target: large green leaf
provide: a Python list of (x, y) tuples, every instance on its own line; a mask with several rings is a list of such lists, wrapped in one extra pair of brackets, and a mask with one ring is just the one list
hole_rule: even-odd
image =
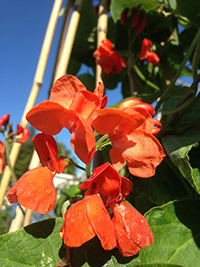
[(0, 266), (5, 267), (40, 267), (42, 266), (55, 267), (60, 260), (59, 255), (59, 250), (62, 244), (62, 241), (59, 235), (60, 229), (63, 223), (63, 219), (58, 218), (56, 219), (50, 219), (42, 221), (41, 222), (32, 224), (17, 231), (0, 236)]
[(174, 265), (189, 267), (195, 267), (200, 266), (200, 212), (199, 214), (200, 206), (200, 200), (192, 200), (188, 199), (186, 200), (170, 202), (168, 204), (152, 209), (146, 216), (148, 223), (149, 223), (154, 234), (154, 242), (152, 246), (142, 249), (139, 254), (140, 259), (141, 263), (154, 266), (157, 266), (153, 264), (162, 264), (170, 263)]
[(191, 165), (192, 159), (190, 163), (190, 160), (189, 153), (195, 144), (199, 141), (200, 137), (200, 125), (197, 126), (190, 129), (189, 129), (181, 135), (168, 135), (162, 138), (162, 142), (166, 152), (175, 166), (178, 168), (182, 175), (182, 176), (186, 178), (190, 184), (191, 184), (198, 194), (200, 194), (200, 179), (199, 168), (196, 168), (195, 173)]

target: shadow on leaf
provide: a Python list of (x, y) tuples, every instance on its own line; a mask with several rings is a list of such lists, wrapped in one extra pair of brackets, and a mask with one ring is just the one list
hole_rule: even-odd
[(174, 202), (175, 211), (178, 218), (182, 224), (183, 224), (192, 231), (193, 238), (197, 246), (200, 248), (200, 212), (199, 214), (200, 206), (200, 201), (198, 198), (197, 200), (193, 199), (186, 199), (186, 200)]
[(34, 223), (23, 228), (29, 234), (36, 238), (46, 238), (50, 235), (51, 235), (54, 229), (56, 221), (54, 220), (56, 219), (48, 219), (43, 221), (35, 223)]
[[(76, 248), (71, 248), (70, 260), (71, 266), (76, 267), (84, 266), (97, 267), (107, 266), (108, 261), (113, 261), (112, 267), (113, 265), (114, 267), (117, 262), (120, 264), (125, 264), (130, 262), (137, 256), (131, 257), (123, 257), (118, 250), (119, 249), (114, 249), (110, 251), (105, 251), (102, 247), (98, 238), (94, 237), (93, 239), (85, 243), (80, 247)], [(60, 249), (59, 254), (61, 258), (65, 257), (66, 250), (65, 249), (63, 245)]]

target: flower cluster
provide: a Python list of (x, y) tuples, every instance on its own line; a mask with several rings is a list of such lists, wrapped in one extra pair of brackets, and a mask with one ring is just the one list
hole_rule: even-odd
[[(141, 33), (144, 29), (147, 23), (146, 14), (144, 9), (141, 9), (141, 5), (139, 5), (136, 7), (131, 8), (133, 9), (125, 8), (121, 14), (120, 19), (121, 24), (124, 25), (129, 26), (127, 25), (131, 24), (132, 29), (133, 28), (135, 28), (136, 35), (137, 34)], [(130, 23), (130, 18), (128, 16), (129, 10), (131, 14), (131, 21)]]
[(127, 66), (126, 65), (121, 56), (113, 47), (111, 42), (106, 38), (102, 40), (100, 45), (98, 49), (93, 53), (93, 57), (96, 58), (96, 64), (99, 64), (107, 77), (109, 77), (116, 73), (118, 74), (122, 72), (122, 68), (124, 68)]
[[(126, 178), (119, 175), (119, 174), (108, 162), (95, 169), (91, 177), (78, 187), (82, 190), (88, 189), (85, 192), (85, 197), (80, 201), (72, 205), (65, 214), (65, 221), (61, 229), (61, 236), (64, 242), (67, 247), (79, 247), (86, 242), (90, 240), (97, 235), (101, 243), (102, 247), (106, 250), (111, 250), (117, 247), (123, 256), (127, 257), (137, 254), (141, 248), (151, 245), (153, 243), (154, 237), (152, 232), (145, 218), (132, 207), (122, 200), (130, 194), (132, 186), (132, 182)], [(113, 216), (111, 217), (111, 211)]]
[[(9, 123), (10, 115), (8, 114), (4, 114), (0, 120), (0, 131), (4, 136), (5, 142), (6, 142), (11, 145), (13, 141), (21, 143), (26, 143), (29, 137), (29, 130), (25, 127), (19, 124), (17, 124), (17, 128), (16, 131), (13, 131), (12, 123)], [(5, 147), (4, 143), (0, 140), (0, 175), (3, 171), (5, 166), (5, 159), (4, 155), (5, 151)]]
[[(165, 155), (163, 148), (155, 136), (160, 130), (162, 125), (152, 117), (155, 113), (154, 108), (149, 104), (133, 98), (124, 101), (116, 108), (105, 108), (108, 99), (104, 94), (103, 85), (100, 83), (93, 93), (87, 90), (83, 84), (75, 77), (71, 75), (64, 75), (55, 82), (50, 94), (50, 99), (42, 102), (31, 109), (26, 116), (31, 125), (42, 132), (33, 137), (32, 141), (42, 165), (25, 173), (8, 192), (7, 197), (10, 203), (18, 202), (25, 207), (41, 213), (48, 213), (54, 208), (56, 201), (56, 190), (53, 184), (53, 179), (56, 173), (61, 173), (67, 165), (65, 156), (58, 157), (57, 144), (52, 135), (57, 135), (65, 126), (71, 134), (71, 144), (72, 148), (81, 161), (90, 166), (96, 150), (101, 149), (107, 144), (111, 144), (110, 156), (112, 165), (107, 162), (93, 170), (92, 175), (78, 187), (82, 190), (86, 190), (84, 199), (72, 205), (65, 214), (65, 221), (61, 230), (61, 235), (67, 247), (78, 247), (90, 240), (97, 235), (104, 250), (110, 250), (117, 247), (124, 257), (134, 255), (143, 247), (151, 245), (153, 241), (153, 235), (145, 218), (123, 200), (129, 195), (132, 187), (132, 182), (126, 178), (121, 176), (118, 172), (126, 163), (131, 174), (140, 177), (147, 178), (153, 176), (156, 168), (161, 162)], [(102, 136), (96, 144), (94, 130)]]
[(142, 42), (142, 46), (141, 51), (139, 55), (140, 60), (142, 60), (146, 59), (147, 61), (148, 62), (154, 65), (158, 64), (158, 63), (160, 60), (156, 53), (151, 51), (152, 49), (152, 42), (149, 40), (145, 38), (144, 38)]

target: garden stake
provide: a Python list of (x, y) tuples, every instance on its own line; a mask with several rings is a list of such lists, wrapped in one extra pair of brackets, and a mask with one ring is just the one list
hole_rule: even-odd
[[(101, 42), (105, 37), (106, 39), (107, 31), (108, 18), (107, 13), (107, 0), (102, 0), (100, 1), (99, 10), (99, 15), (97, 25), (97, 47), (98, 49)], [(100, 65), (96, 64), (96, 87), (98, 86), (99, 82), (102, 82), (101, 76), (102, 70)]]
[[(62, 0), (55, 0), (52, 10), (48, 25), (45, 36), (42, 48), (35, 75), (32, 88), (21, 120), (21, 126), (26, 127), (28, 123), (25, 118), (26, 114), (33, 106), (36, 100), (38, 93), (43, 81), (43, 78), (47, 62), (50, 49), (55, 29), (57, 22), (60, 9), (62, 4)], [(9, 184), (10, 178), (10, 171), (8, 167), (6, 165), (2, 179), (0, 189), (0, 211), (2, 206), (4, 197), (6, 193), (7, 188)], [(11, 165), (14, 166), (21, 147), (21, 143), (14, 143), (10, 155)]]
[(70, 22), (66, 36), (63, 46), (62, 53), (60, 53), (60, 59), (56, 67), (53, 84), (59, 77), (60, 77), (64, 75), (66, 72), (69, 61), (71, 54), (72, 49), (76, 33), (80, 17), (80, 14), (82, 6), (82, 0), (76, 0), (75, 4), (74, 5), (74, 9), (72, 13)]
[(61, 58), (62, 53), (62, 49), (63, 47), (66, 34), (68, 24), (69, 20), (69, 16), (71, 8), (72, 8), (73, 0), (68, 0), (66, 6), (64, 16), (61, 32), (58, 47), (56, 57), (54, 65), (54, 67), (51, 81), (50, 88), (52, 88), (55, 78), (54, 78), (56, 70), (57, 65), (58, 65)]

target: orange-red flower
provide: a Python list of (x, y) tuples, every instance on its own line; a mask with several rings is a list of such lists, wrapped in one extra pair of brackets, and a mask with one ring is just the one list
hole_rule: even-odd
[(107, 162), (102, 165), (94, 169), (91, 177), (82, 183), (79, 187), (79, 189), (83, 190), (87, 189), (87, 190), (84, 195), (100, 194), (106, 207), (108, 207), (119, 198), (124, 197), (122, 198), (126, 198), (129, 194), (131, 190), (132, 186), (132, 182), (128, 179), (120, 175), (116, 170), (110, 163)]
[(124, 166), (125, 160), (129, 169), (130, 173), (136, 176), (146, 178), (150, 177), (154, 175), (156, 167), (160, 164), (163, 159), (165, 155), (164, 151), (161, 144), (159, 142), (152, 134), (152, 130), (154, 126), (154, 120), (146, 117), (149, 113), (144, 109), (140, 108), (140, 110), (134, 109), (124, 111), (119, 109), (111, 109), (99, 110), (98, 113), (99, 116), (93, 121), (93, 127), (98, 133), (103, 135), (108, 134), (110, 140), (113, 146), (113, 147), (110, 151), (110, 156), (113, 166), (118, 170)]
[(96, 64), (99, 64), (107, 77), (111, 76), (115, 73), (116, 73), (118, 74), (122, 72), (122, 68), (126, 67), (126, 66), (122, 58), (118, 52), (112, 47), (112, 43), (106, 38), (102, 40), (100, 45), (98, 49), (93, 53), (93, 57), (97, 58), (96, 59)]
[(5, 114), (1, 117), (3, 118), (0, 118), (0, 127), (1, 127), (9, 122), (10, 115), (9, 114)]
[(113, 224), (115, 228), (116, 238), (117, 242), (117, 246), (122, 255), (126, 257), (132, 256), (136, 254), (143, 248), (151, 245), (154, 240), (154, 236), (151, 230), (149, 225), (144, 216), (143, 216), (126, 202), (122, 201), (121, 203), (116, 203), (111, 206), (114, 215), (112, 219)]
[(115, 232), (114, 227), (109, 214), (105, 207), (101, 198), (97, 193), (93, 195), (89, 195), (84, 197), (84, 199), (74, 204), (69, 208), (65, 214), (65, 220), (63, 225), (61, 229), (61, 236), (63, 240), (65, 245), (69, 247), (78, 247), (90, 240), (97, 235), (101, 243), (102, 247), (106, 250), (110, 250), (116, 247), (116, 243)]
[(17, 140), (19, 143), (23, 143), (27, 142), (30, 134), (28, 129), (27, 128), (22, 126), (23, 125), (17, 124), (17, 135), (20, 135), (21, 133), (21, 137)]
[(25, 207), (31, 209), (36, 212), (43, 213), (47, 213), (51, 211), (54, 207), (56, 202), (56, 190), (53, 184), (53, 178), (55, 174), (63, 171), (66, 165), (64, 158), (58, 158), (58, 153), (56, 143), (53, 137), (42, 133), (37, 135), (33, 139), (33, 143), (43, 166), (27, 171), (15, 184), (9, 191), (7, 195), (8, 201), (12, 203), (18, 202)]
[(64, 75), (55, 82), (50, 94), (50, 99), (42, 102), (31, 109), (28, 113), (26, 117), (32, 126), (46, 134), (53, 135), (58, 134), (65, 126), (71, 134), (71, 144), (72, 148), (76, 154), (84, 163), (88, 164), (94, 156), (96, 145), (95, 137), (91, 125), (95, 110), (105, 107), (108, 98), (103, 96), (103, 85), (99, 83), (99, 87), (95, 89), (94, 93), (87, 91), (84, 85), (75, 77), (71, 75)]
[(142, 42), (142, 46), (141, 51), (139, 55), (140, 60), (142, 60), (146, 59), (147, 61), (148, 62), (154, 65), (158, 64), (158, 63), (160, 60), (156, 53), (155, 53), (151, 51), (152, 47), (152, 42), (149, 40), (145, 38), (144, 38)]
[(0, 139), (0, 175), (3, 171), (5, 166), (5, 160), (4, 156), (5, 148), (4, 144)]
[(144, 125), (143, 123), (143, 128), (144, 128), (148, 131), (154, 135), (155, 135), (161, 131), (162, 125), (157, 119), (152, 118), (153, 115), (155, 115), (155, 111), (152, 105), (151, 104), (142, 102), (140, 99), (134, 98), (130, 98), (128, 99), (123, 101), (117, 108), (130, 114), (131, 114), (132, 111), (137, 111), (139, 112), (146, 117), (146, 120)]
[[(84, 199), (71, 206), (65, 214), (65, 220), (61, 230), (61, 236), (64, 242), (67, 247), (78, 247), (90, 240), (97, 235), (101, 243), (102, 247), (106, 250), (110, 250), (117, 247), (123, 256), (132, 256), (138, 253), (141, 248), (151, 245), (154, 239), (153, 234), (145, 218), (138, 212), (128, 204), (122, 200), (129, 195), (133, 183), (124, 177), (120, 176), (117, 172), (108, 162), (94, 169), (93, 175), (78, 188), (83, 189), (88, 189), (85, 193)], [(112, 220), (107, 208), (110, 207), (113, 212)], [(110, 195), (111, 201), (104, 201), (107, 200)], [(115, 195), (112, 194), (116, 191)]]

